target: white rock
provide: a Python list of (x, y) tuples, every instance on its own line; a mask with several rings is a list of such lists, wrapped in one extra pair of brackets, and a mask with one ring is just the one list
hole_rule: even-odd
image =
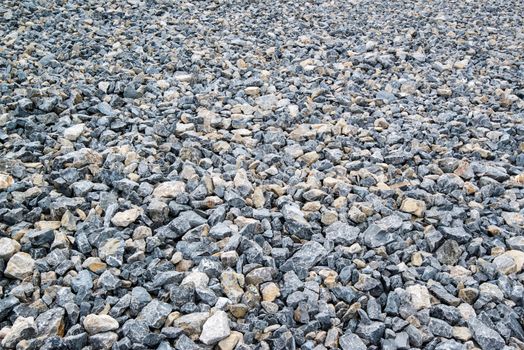
[(84, 318), (83, 325), (86, 331), (90, 334), (95, 334), (115, 330), (119, 328), (119, 322), (112, 317), (108, 315), (103, 315), (89, 314)]
[(420, 285), (416, 284), (418, 285), (413, 285), (406, 288), (407, 293), (409, 294), (413, 305), (418, 310), (431, 307), (431, 298), (430, 294), (428, 290), (425, 286)]
[(169, 181), (159, 184), (154, 190), (152, 196), (158, 198), (174, 198), (179, 195), (185, 192), (185, 184), (180, 181)]
[(203, 288), (207, 287), (209, 280), (209, 278), (205, 273), (201, 272), (196, 271), (192, 272), (188, 275), (182, 280), (181, 285), (192, 283), (194, 284), (195, 288), (200, 287), (198, 288)]
[(229, 321), (227, 315), (224, 311), (218, 310), (220, 311), (216, 311), (214, 315), (207, 319), (203, 326), (202, 332), (199, 338), (201, 342), (207, 345), (212, 345), (229, 336), (231, 332), (229, 325)]
[(126, 227), (130, 225), (132, 223), (140, 216), (141, 210), (137, 208), (133, 208), (122, 212), (116, 213), (111, 220), (112, 224), (116, 226), (122, 227)]
[(0, 259), (2, 259), (6, 260), (10, 258), (16, 253), (20, 251), (20, 244), (16, 241), (12, 239), (5, 237), (4, 237), (0, 239)]
[(85, 130), (85, 124), (81, 123), (82, 124), (77, 124), (73, 126), (69, 127), (64, 130), (64, 138), (69, 139), (67, 140), (73, 141), (77, 140)]

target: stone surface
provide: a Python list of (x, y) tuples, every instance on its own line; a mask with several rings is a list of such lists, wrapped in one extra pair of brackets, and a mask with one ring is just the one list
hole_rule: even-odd
[(18, 252), (10, 258), (4, 271), (5, 276), (17, 279), (22, 280), (29, 277), (33, 274), (35, 267), (35, 263), (31, 256), (24, 252)]
[(83, 323), (84, 329), (91, 335), (110, 331), (115, 330), (119, 328), (119, 322), (112, 317), (108, 315), (103, 315), (89, 314), (84, 318)]
[(224, 311), (219, 310), (215, 312), (212, 316), (207, 319), (202, 328), (202, 332), (200, 335), (199, 340), (206, 345), (210, 345), (215, 344), (221, 340), (229, 336), (231, 332), (229, 325), (229, 321), (227, 315)]
[(132, 208), (121, 212), (116, 213), (111, 219), (111, 223), (116, 226), (121, 227), (126, 227), (133, 223), (139, 217), (141, 213), (140, 209), (136, 208)]
[(512, 0), (489, 2), (401, 1), (166, 1), (63, 1), (3, 0), (0, 12), (0, 262), (0, 339), (8, 343), (1, 349), (84, 350), (299, 349), (303, 350), (360, 349), (505, 349), (523, 347), (524, 155), (523, 20), (524, 2)]

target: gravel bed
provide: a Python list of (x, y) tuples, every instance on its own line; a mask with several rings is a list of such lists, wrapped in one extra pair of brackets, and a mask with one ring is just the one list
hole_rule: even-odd
[(152, 349), (287, 350), (364, 349), (524, 350), (524, 1), (430, 1), (145, 0), (2, 0), (0, 4), (0, 317), (0, 348), (20, 350), (137, 350)]

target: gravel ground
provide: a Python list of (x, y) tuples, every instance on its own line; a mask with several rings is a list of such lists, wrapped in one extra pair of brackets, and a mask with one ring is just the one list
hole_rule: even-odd
[(2, 349), (74, 350), (309, 349), (436, 349), (524, 349), (524, 1), (336, 1), (32, 0), (2, 0), (0, 6), (0, 182), (0, 338)]

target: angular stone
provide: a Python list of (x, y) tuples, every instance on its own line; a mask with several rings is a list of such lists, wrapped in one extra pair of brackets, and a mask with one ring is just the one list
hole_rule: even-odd
[(0, 259), (7, 260), (9, 260), (15, 253), (19, 252), (21, 247), (19, 243), (15, 240), (6, 237), (2, 237), (1, 239), (0, 237)]
[(247, 197), (252, 191), (253, 193), (253, 186), (249, 180), (247, 174), (247, 172), (243, 169), (238, 169), (236, 174), (234, 178), (234, 185), (235, 187), (243, 197)]
[(468, 320), (467, 323), (470, 330), (472, 334), (473, 338), (480, 346), (482, 350), (486, 350), (501, 349), (505, 346), (505, 341), (496, 330), (490, 328), (477, 318), (476, 317)]
[(20, 316), (15, 321), (13, 325), (3, 339), (1, 344), (4, 348), (8, 349), (15, 348), (15, 346), (24, 340), (29, 339), (35, 338), (37, 335), (37, 327), (33, 317), (29, 317), (25, 318)]
[(517, 250), (510, 250), (498, 256), (493, 260), (493, 264), (494, 264), (498, 271), (504, 274), (518, 273), (523, 270), (524, 264), (524, 252)]
[(231, 270), (226, 270), (220, 275), (221, 286), (224, 292), (229, 299), (234, 303), (238, 303), (244, 293), (243, 286), (244, 282), (244, 278), (242, 275), (238, 274)]
[(207, 319), (203, 326), (201, 334), (199, 338), (201, 342), (207, 345), (217, 344), (216, 343), (230, 335), (229, 319), (224, 311), (219, 310), (215, 312), (212, 316)]
[(410, 297), (412, 303), (414, 307), (418, 310), (432, 307), (431, 306), (431, 296), (427, 288), (422, 285), (416, 284), (406, 288), (406, 291)]
[(309, 241), (303, 245), (291, 258), (286, 261), (293, 266), (307, 270), (308, 270), (319, 262), (323, 258), (328, 254), (327, 250), (319, 243), (315, 241)]
[(156, 329), (160, 329), (164, 324), (167, 317), (172, 310), (172, 305), (158, 300), (159, 299), (154, 299), (146, 305), (137, 316), (136, 320), (144, 320), (148, 326)]
[(310, 238), (311, 234), (311, 225), (308, 223), (299, 207), (294, 204), (285, 204), (282, 209), (282, 213), (284, 217), (285, 223), (285, 228), (290, 234), (298, 236), (299, 238), (306, 239)]
[(31, 256), (24, 252), (18, 252), (11, 257), (8, 261), (7, 266), (4, 272), (5, 276), (21, 280), (32, 276), (35, 267), (35, 263)]
[(141, 212), (142, 211), (138, 208), (131, 208), (133, 209), (124, 210), (126, 211), (116, 213), (111, 219), (111, 223), (116, 226), (121, 227), (126, 227), (133, 223), (140, 216)]
[(326, 228), (326, 239), (330, 240), (336, 244), (341, 244), (349, 246), (355, 242), (358, 237), (360, 233), (359, 228), (350, 225), (346, 223), (339, 222), (335, 222)]
[(185, 192), (185, 186), (184, 182), (178, 181), (169, 181), (160, 184), (156, 187), (152, 193), (153, 197), (160, 198), (175, 198), (179, 195)]
[(398, 235), (396, 231), (402, 226), (403, 222), (402, 218), (397, 215), (392, 215), (385, 217), (376, 222), (369, 225), (368, 227), (361, 235), (366, 245), (371, 248), (377, 248), (388, 244), (392, 242), (397, 239)]
[(62, 308), (54, 308), (40, 314), (35, 320), (38, 328), (38, 332), (39, 336), (43, 336), (47, 337), (56, 336), (63, 337), (65, 333), (65, 322), (64, 318), (65, 314), (65, 310)]
[(84, 132), (85, 128), (85, 124), (81, 123), (82, 124), (77, 124), (67, 128), (64, 131), (64, 138), (65, 138), (71, 141), (76, 141), (81, 135)]
[(423, 217), (426, 209), (426, 205), (425, 202), (411, 198), (406, 198), (402, 203), (401, 207), (401, 211), (413, 214), (414, 215), (419, 217)]
[(184, 315), (174, 320), (173, 326), (182, 329), (184, 333), (190, 336), (193, 335), (198, 335), (202, 332), (202, 328), (204, 324), (209, 317), (210, 316), (208, 312), (198, 312)]
[(236, 331), (232, 331), (230, 335), (222, 340), (217, 344), (219, 350), (234, 350), (237, 345), (237, 344), (241, 343), (243, 338), (243, 334), (239, 332)]
[(454, 240), (447, 240), (437, 249), (436, 254), (437, 259), (443, 264), (448, 265), (455, 265), (458, 261), (461, 254), (461, 249), (458, 243)]

